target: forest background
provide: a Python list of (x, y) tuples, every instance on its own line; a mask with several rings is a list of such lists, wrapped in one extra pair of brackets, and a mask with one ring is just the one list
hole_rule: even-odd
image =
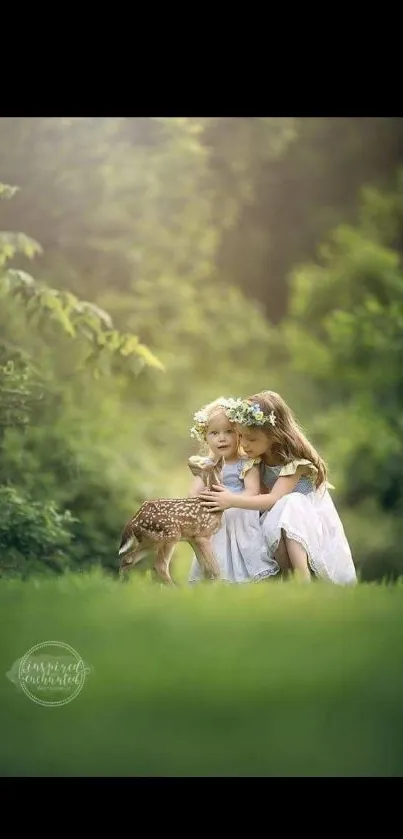
[[(216, 396), (245, 396), (261, 389), (278, 390), (290, 403), (309, 436), (327, 461), (336, 501), (363, 580), (394, 580), (402, 574), (403, 448), (403, 265), (403, 120), (399, 118), (185, 118), (80, 118), (0, 118), (0, 129), (0, 511), (0, 573), (3, 578), (56, 574), (99, 566), (115, 573), (120, 529), (142, 500), (156, 496), (186, 494), (190, 478), (185, 459), (197, 449), (189, 434), (193, 413)], [(191, 552), (184, 547), (181, 556), (185, 575)]]

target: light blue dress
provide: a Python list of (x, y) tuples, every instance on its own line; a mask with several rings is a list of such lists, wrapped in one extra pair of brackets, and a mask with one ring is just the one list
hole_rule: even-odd
[[(280, 466), (269, 466), (261, 461), (259, 465), (259, 469), (261, 477), (261, 480), (266, 487), (271, 490), (279, 477), (280, 473), (285, 474), (286, 470)], [(302, 475), (294, 488), (291, 492), (298, 492), (308, 496), (313, 490), (313, 486), (312, 477), (309, 475)], [(262, 517), (267, 514), (265, 512)]]
[[(265, 552), (260, 523), (260, 516), (258, 511), (248, 510), (237, 508), (232, 508), (224, 511), (220, 529), (212, 541), (213, 548), (220, 566), (221, 579), (228, 582), (239, 583), (258, 581), (278, 573), (279, 569), (278, 564)], [(253, 465), (253, 461), (247, 458), (241, 458), (235, 462), (224, 466), (222, 474), (222, 482), (225, 487), (232, 492), (237, 493), (244, 491), (244, 476), (249, 468)], [(201, 581), (203, 577), (197, 558), (193, 555), (189, 576), (190, 583)]]

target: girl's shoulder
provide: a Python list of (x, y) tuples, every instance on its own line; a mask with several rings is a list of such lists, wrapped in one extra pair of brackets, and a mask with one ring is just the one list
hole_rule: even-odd
[(242, 480), (251, 468), (255, 466), (259, 466), (261, 462), (261, 458), (253, 458), (241, 457), (237, 462), (239, 472), (239, 476)]
[(279, 477), (282, 477), (294, 475), (299, 467), (302, 475), (316, 479), (318, 472), (317, 468), (310, 460), (302, 458), (297, 458), (282, 466), (279, 472)]
[[(318, 473), (317, 467), (308, 459), (300, 458), (291, 461), (287, 464), (281, 467), (278, 477), (283, 477), (295, 474), (299, 467), (301, 472), (301, 477), (307, 477), (315, 484)], [(333, 484), (328, 481), (325, 484), (326, 489), (334, 490), (335, 488)]]

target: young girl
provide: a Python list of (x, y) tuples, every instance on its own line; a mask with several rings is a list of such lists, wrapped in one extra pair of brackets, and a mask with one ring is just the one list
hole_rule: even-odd
[(226, 410), (227, 417), (237, 424), (243, 449), (249, 458), (261, 458), (260, 469), (262, 482), (269, 491), (265, 494), (235, 494), (223, 485), (201, 493), (205, 506), (216, 509), (240, 508), (264, 512), (260, 519), (266, 553), (275, 558), (285, 576), (291, 571), (302, 580), (310, 581), (312, 576), (339, 584), (355, 584), (357, 579), (350, 548), (340, 519), (328, 489), (326, 464), (305, 437), (289, 407), (276, 392), (264, 391), (245, 400), (233, 400)]
[[(260, 478), (259, 469), (253, 458), (247, 458), (241, 455), (239, 447), (239, 437), (234, 424), (226, 415), (226, 411), (232, 404), (231, 400), (219, 399), (207, 405), (194, 415), (194, 425), (191, 430), (191, 436), (197, 438), (201, 444), (201, 454), (205, 454), (215, 459), (223, 457), (225, 463), (222, 474), (223, 485), (238, 497), (247, 498), (258, 495), (260, 487)], [(277, 563), (264, 555), (258, 510), (228, 510), (224, 515), (220, 529), (213, 539), (213, 548), (220, 566), (222, 580), (237, 583), (260, 580), (278, 573), (279, 569)], [(203, 579), (199, 563), (194, 555), (190, 571), (189, 583)], [(190, 489), (189, 495), (200, 495), (205, 488), (201, 478), (196, 477)]]

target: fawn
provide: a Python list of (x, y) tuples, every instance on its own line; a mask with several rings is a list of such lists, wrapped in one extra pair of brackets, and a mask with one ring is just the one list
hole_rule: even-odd
[[(176, 546), (181, 541), (187, 541), (193, 549), (207, 579), (220, 579), (220, 569), (212, 548), (211, 537), (219, 530), (223, 511), (213, 512), (203, 507), (199, 497), (184, 497), (182, 498), (164, 498), (144, 502), (138, 511), (125, 526), (121, 538), (119, 552), (121, 559), (119, 572), (121, 577), (124, 571), (135, 566), (152, 550), (157, 553), (152, 566), (157, 577), (167, 584), (174, 584), (169, 572), (170, 562)], [(206, 488), (221, 482), (221, 473), (224, 462), (222, 457), (215, 462), (196, 456), (188, 458), (188, 466), (193, 474), (201, 476)]]

